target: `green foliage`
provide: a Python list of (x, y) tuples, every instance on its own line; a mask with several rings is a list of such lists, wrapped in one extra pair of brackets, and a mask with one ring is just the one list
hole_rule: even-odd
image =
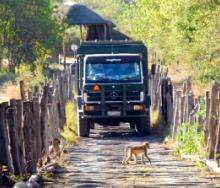
[(216, 0), (193, 0), (195, 1), (187, 0), (172, 0), (168, 1), (160, 0), (139, 0), (131, 5), (127, 5), (123, 12), (120, 15), (121, 23), (132, 37), (143, 41), (149, 46), (151, 52), (157, 51), (164, 61), (169, 64), (177, 62), (191, 64), (194, 70), (193, 78), (205, 81), (209, 81), (210, 79), (214, 79), (220, 81), (220, 27), (220, 2)]
[(60, 18), (57, 12), (57, 8), (51, 5), (50, 1), (46, 0), (2, 0), (0, 7), (0, 49), (5, 49), (6, 53), (6, 57), (9, 61), (9, 67), (11, 71), (14, 71), (16, 66), (18, 66), (22, 63), (32, 63), (36, 62), (38, 58), (42, 58), (42, 56), (46, 56), (51, 54), (52, 50), (59, 45), (61, 37), (61, 33), (63, 32), (61, 23)]
[(206, 112), (205, 100), (203, 98), (202, 101), (200, 103), (200, 107), (199, 111), (197, 111), (195, 115), (196, 115), (196, 118), (203, 118)]
[[(188, 154), (195, 154), (201, 157), (205, 157), (206, 156), (205, 143), (205, 134), (202, 128), (202, 126), (197, 123), (196, 124), (184, 123), (180, 125), (177, 131), (176, 141), (176, 145), (175, 152), (178, 154), (183, 154), (181, 153)], [(201, 100), (200, 109), (195, 115), (196, 118), (201, 118), (204, 116), (205, 112), (205, 102)]]
[(198, 124), (194, 124), (184, 123), (180, 125), (177, 132), (176, 141), (176, 145), (175, 152), (178, 154), (183, 154), (181, 153), (188, 154), (196, 154), (200, 156), (204, 156), (205, 154), (205, 145), (204, 132), (199, 132), (200, 127)]
[(45, 79), (44, 71), (46, 67), (47, 57), (45, 56), (46, 57), (41, 56), (43, 57), (39, 57), (36, 61), (31, 64), (26, 63), (22, 63), (18, 66), (16, 67), (15, 72), (17, 76), (17, 80), (24, 80), (25, 82), (26, 87), (29, 88), (37, 85), (41, 85), (44, 83)]
[(60, 133), (62, 137), (67, 143), (72, 144), (76, 142), (77, 134), (77, 115), (76, 108), (73, 102), (69, 101), (70, 102), (67, 102), (65, 106), (66, 122), (64, 128)]

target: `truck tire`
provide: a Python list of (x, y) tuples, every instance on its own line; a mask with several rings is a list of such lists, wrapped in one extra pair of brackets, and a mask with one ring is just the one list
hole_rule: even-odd
[(130, 129), (133, 130), (135, 129), (135, 123), (131, 122), (133, 123), (130, 123)]
[(148, 111), (145, 117), (140, 118), (137, 124), (137, 129), (140, 135), (144, 136), (146, 135), (150, 135), (151, 130), (150, 129), (150, 112)]
[(85, 118), (83, 119), (81, 114), (78, 114), (78, 123), (77, 121), (78, 125), (78, 136), (81, 137), (89, 137), (89, 134), (90, 130), (89, 121), (86, 119)]

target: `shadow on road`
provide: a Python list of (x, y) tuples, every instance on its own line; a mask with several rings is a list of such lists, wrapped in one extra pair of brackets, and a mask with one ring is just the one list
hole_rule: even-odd
[[(90, 137), (91, 138), (98, 140), (104, 140), (127, 141), (136, 141), (138, 142), (148, 140), (154, 141), (155, 139), (157, 142), (161, 139), (154, 137), (156, 136), (140, 136), (140, 134), (134, 129), (130, 129), (130, 126), (125, 124), (121, 126), (114, 126), (116, 127), (110, 126), (104, 126), (96, 125), (95, 129), (91, 130)], [(162, 142), (162, 139), (161, 140)]]

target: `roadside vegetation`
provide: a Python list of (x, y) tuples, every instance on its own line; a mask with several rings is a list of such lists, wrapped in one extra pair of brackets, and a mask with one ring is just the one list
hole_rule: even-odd
[(205, 158), (206, 154), (205, 145), (205, 139), (204, 132), (198, 130), (202, 128), (201, 127), (199, 124), (195, 124), (185, 123), (179, 126), (177, 134), (176, 139), (175, 153), (178, 155), (184, 154), (191, 155), (196, 155), (201, 158)]
[(73, 102), (71, 101), (69, 101), (65, 106), (66, 122), (64, 126), (64, 129), (59, 131), (62, 138), (67, 144), (74, 144), (77, 140), (77, 117), (76, 108)]
[[(175, 149), (174, 153), (178, 155), (186, 154), (187, 155), (194, 155), (201, 159), (205, 159), (207, 156), (208, 155), (206, 147), (205, 138), (205, 134), (204, 127), (198, 123), (183, 123), (178, 127), (177, 134), (175, 140)], [(204, 102), (201, 106), (201, 108), (196, 114), (196, 118), (201, 120), (205, 114), (205, 106)]]

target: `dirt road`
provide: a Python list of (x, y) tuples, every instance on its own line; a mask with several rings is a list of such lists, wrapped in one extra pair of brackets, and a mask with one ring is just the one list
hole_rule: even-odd
[[(128, 131), (128, 127), (124, 126), (120, 130), (117, 128), (105, 128), (97, 127), (96, 130), (92, 130), (91, 137), (89, 138), (83, 138), (78, 145), (72, 147), (70, 150), (67, 168), (61, 172), (53, 183), (47, 186), (51, 188), (78, 187), (83, 187), (87, 188), (94, 187), (114, 187), (118, 188), (125, 187), (151, 187), (155, 188), (160, 187), (220, 187), (213, 179), (216, 175), (205, 172), (203, 173), (190, 162), (179, 160), (168, 153), (171, 152), (164, 149), (161, 139), (152, 136), (148, 137), (140, 137), (133, 131)], [(121, 165), (121, 161), (123, 157), (124, 146), (130, 144), (138, 144), (144, 141), (149, 141), (151, 146), (149, 152), (149, 156), (153, 162), (151, 167), (148, 161), (143, 165), (140, 160), (138, 164)]]

